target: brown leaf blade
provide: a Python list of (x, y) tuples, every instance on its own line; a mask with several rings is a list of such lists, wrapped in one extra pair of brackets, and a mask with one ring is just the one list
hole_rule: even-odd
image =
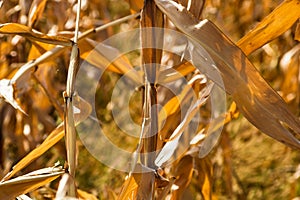
[(259, 48), (265, 44), (271, 41), (279, 36), (289, 29), (300, 17), (300, 0), (286, 0), (281, 4), (272, 12), (260, 22), (257, 26), (241, 39), (236, 43), (244, 52), (247, 55)]
[(31, 28), (21, 24), (15, 23), (6, 23), (0, 25), (0, 33), (5, 34), (16, 34), (27, 38), (31, 40), (36, 41), (52, 44), (66, 46), (70, 46), (72, 45), (72, 41), (68, 38), (67, 38), (60, 36), (49, 36), (33, 30)]
[(13, 199), (18, 196), (22, 194), (25, 194), (38, 188), (54, 180), (60, 176), (64, 173), (64, 170), (61, 168), (50, 167), (52, 168), (46, 168), (35, 171), (8, 181), (2, 182), (0, 184), (0, 199)]
[(176, 166), (174, 175), (176, 179), (174, 183), (176, 185), (176, 189), (172, 191), (172, 195), (171, 199), (174, 200), (180, 200), (185, 190), (191, 182), (193, 173), (193, 157), (189, 155), (187, 155), (183, 157)]
[[(160, 0), (156, 0), (157, 5), (170, 19), (175, 25), (179, 29), (193, 40), (189, 51), (192, 56), (192, 60), (195, 66), (212, 80), (222, 87), (222, 81), (224, 82), (226, 92), (232, 95), (239, 109), (250, 122), (263, 132), (277, 140), (293, 148), (300, 148), (300, 143), (293, 133), (300, 134), (300, 122), (291, 112), (283, 100), (268, 84), (263, 78), (241, 50), (236, 46), (211, 22), (207, 20), (198, 21), (183, 7), (172, 1)], [(202, 52), (196, 50), (195, 46), (200, 44), (210, 55), (201, 55)], [(216, 66), (211, 65), (205, 68), (208, 63), (206, 59), (215, 61)], [(216, 76), (216, 71), (221, 75), (222, 79)]]
[(202, 12), (205, 2), (205, 0), (178, 0), (178, 4), (179, 3), (189, 9), (188, 10), (188, 11), (193, 14), (195, 18), (200, 19), (201, 17)]

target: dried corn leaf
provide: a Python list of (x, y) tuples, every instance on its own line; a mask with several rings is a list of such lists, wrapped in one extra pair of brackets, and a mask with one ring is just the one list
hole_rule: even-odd
[(55, 45), (51, 44), (48, 44), (40, 42), (35, 41), (31, 43), (34, 45), (31, 46), (27, 60), (33, 60), (37, 59), (43, 54), (47, 51), (49, 51), (54, 48), (55, 48)]
[(38, 19), (42, 16), (44, 9), (46, 5), (47, 0), (34, 0), (31, 5), (28, 16), (28, 26), (31, 27), (32, 27)]
[(157, 199), (166, 199), (166, 198), (168, 194), (171, 190), (172, 186), (174, 183), (176, 179), (175, 177), (171, 177), (168, 184), (165, 186), (161, 193), (159, 193)]
[(189, 155), (187, 155), (182, 158), (181, 159), (177, 165), (174, 166), (176, 167), (175, 170), (174, 175), (176, 179), (174, 183), (175, 187), (173, 186), (174, 189), (172, 190), (171, 197), (172, 200), (176, 200), (183, 199), (181, 198), (185, 190), (191, 182), (193, 173), (193, 157)]
[(198, 179), (198, 185), (199, 185), (201, 189), (201, 193), (203, 200), (211, 200), (212, 198), (212, 194), (213, 176), (212, 178), (213, 172), (213, 167), (211, 162), (209, 158), (207, 157), (202, 159), (196, 158), (194, 158), (194, 163), (195, 161), (194, 167), (196, 171), (197, 169)]
[(0, 97), (2, 97), (16, 109), (19, 110), (25, 114), (26, 114), (24, 110), (21, 107), (17, 101), (14, 97), (14, 90), (13, 86), (10, 81), (11, 80), (6, 79), (2, 79), (1, 81), (0, 79)]
[(23, 65), (21, 67), (14, 75), (11, 80), (7, 80), (7, 79), (0, 80), (0, 96), (2, 97), (15, 108), (20, 110), (21, 111), (26, 114), (21, 108), (18, 104), (15, 98), (16, 93), (14, 92), (18, 92), (24, 90), (28, 85), (28, 81), (31, 77), (31, 73), (33, 72), (35, 66), (36, 66), (44, 62), (48, 61), (61, 52), (63, 48), (59, 46), (55, 48), (54, 48), (49, 51), (48, 51), (41, 56), (39, 57), (35, 60), (30, 61)]
[(171, 159), (174, 154), (174, 153), (180, 146), (180, 140), (185, 130), (188, 126), (197, 113), (200, 107), (206, 102), (213, 87), (213, 84), (209, 84), (201, 93), (198, 100), (192, 104), (191, 105), (184, 118), (172, 134), (169, 140), (164, 146), (158, 155), (155, 161), (155, 164), (160, 167), (168, 164), (174, 161), (175, 160)]
[(110, 51), (113, 49), (110, 47), (105, 45), (97, 46), (99, 43), (90, 39), (86, 39), (84, 40), (79, 41), (79, 46), (81, 54), (81, 58), (85, 60), (91, 64), (102, 69), (105, 69), (107, 66), (107, 70), (121, 74), (122, 74), (122, 71), (120, 70), (115, 66), (105, 57), (102, 55), (104, 54), (100, 53), (104, 51), (100, 50), (101, 49)]
[(189, 62), (185, 62), (177, 66), (171, 67), (173, 68), (166, 69), (164, 70), (159, 72), (158, 83), (163, 84), (171, 82), (179, 79), (189, 74), (194, 71), (195, 71), (196, 68), (190, 63)]
[(133, 200), (137, 199), (138, 185), (141, 179), (141, 174), (130, 174), (129, 176), (123, 184), (121, 192), (118, 198), (118, 200)]
[(8, 23), (4, 24), (1, 24), (0, 27), (0, 33), (5, 34), (15, 34), (20, 35), (34, 41), (37, 41), (52, 44), (66, 46), (70, 46), (72, 45), (72, 41), (68, 38), (67, 38), (60, 36), (49, 36), (32, 29), (31, 28), (21, 24), (15, 23)]
[(0, 199), (12, 199), (22, 194), (25, 194), (42, 186), (54, 180), (60, 176), (65, 172), (62, 168), (49, 167), (51, 168), (46, 168), (38, 170), (22, 176), (3, 182), (0, 183)]
[(177, 0), (177, 2), (184, 6), (185, 7), (186, 7), (189, 12), (193, 14), (195, 18), (200, 19), (201, 17), (202, 12), (205, 2), (205, 0)]
[(98, 200), (98, 198), (94, 195), (79, 189), (77, 189), (77, 193), (79, 198), (89, 200)]
[(252, 30), (247, 34), (240, 40), (238, 41), (237, 45), (243, 50), (246, 55), (250, 54), (250, 53), (276, 38), (282, 34), (290, 28), (300, 17), (300, 0), (286, 0), (281, 4), (272, 12), (266, 17)]
[(73, 185), (74, 185), (74, 181), (72, 177), (68, 174), (70, 173), (65, 173), (62, 177), (59, 183), (55, 197), (55, 200), (73, 199), (75, 200), (76, 198), (71, 197), (69, 193), (68, 195), (68, 190), (72, 184)]
[(135, 81), (137, 83), (141, 83), (142, 81), (141, 79), (135, 70), (132, 70), (133, 68), (130, 62), (127, 58), (126, 56), (122, 55), (121, 56), (119, 51), (113, 47), (102, 43), (99, 44), (99, 43), (90, 39), (85, 39), (80, 41), (79, 42), (79, 46), (81, 54), (81, 58), (85, 60), (91, 64), (103, 70), (107, 70), (121, 74), (126, 74), (130, 79)]
[[(44, 141), (44, 142), (37, 147), (29, 153), (13, 167), (13, 170), (4, 177), (3, 180), (8, 180), (18, 172), (24, 168), (28, 165), (33, 161), (42, 155), (64, 137), (64, 128), (63, 124), (60, 124), (57, 128), (52, 131)], [(74, 98), (74, 103), (76, 112), (74, 117), (76, 125), (77, 124), (78, 124), (87, 118), (90, 114), (92, 109), (90, 104), (82, 99)]]
[(213, 148), (218, 142), (221, 134), (222, 133), (222, 129), (224, 126), (224, 125), (228, 123), (233, 119), (237, 118), (239, 114), (237, 110), (236, 104), (233, 102), (226, 113), (219, 116), (211, 121), (208, 127), (208, 129), (205, 136), (205, 140), (201, 143), (201, 147), (199, 151), (199, 158), (203, 158), (206, 157)]
[(139, 12), (143, 7), (144, 5), (144, 0), (125, 0), (129, 3), (130, 7), (130, 11), (133, 13)]
[[(277, 140), (293, 148), (300, 148), (300, 144), (294, 134), (300, 134), (300, 121), (294, 116), (280, 96), (271, 88), (239, 48), (232, 43), (213, 23), (207, 20), (199, 21), (192, 16), (184, 7), (172, 1), (160, 0), (155, 1), (160, 8), (181, 31), (191, 38), (189, 50), (193, 64), (197, 67), (211, 79), (221, 86), (224, 82), (226, 92), (232, 95), (239, 109), (250, 122), (263, 132)], [(202, 54), (203, 50), (198, 49), (204, 48), (209, 54)], [(207, 63), (212, 60), (215, 62), (217, 66)], [(220, 80), (220, 74), (222, 77)]]
[(142, 172), (144, 173), (130, 173), (129, 176), (123, 184), (121, 192), (118, 197), (118, 200), (126, 200), (147, 199), (153, 199), (151, 190), (152, 191), (154, 189), (155, 177), (154, 171), (141, 165), (142, 164), (137, 164), (134, 171)]

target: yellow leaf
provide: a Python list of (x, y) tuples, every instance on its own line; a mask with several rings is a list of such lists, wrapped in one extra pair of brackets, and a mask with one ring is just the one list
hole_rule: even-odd
[(125, 1), (129, 2), (130, 8), (131, 13), (135, 13), (138, 12), (143, 8), (144, 4), (144, 0), (127, 0)]
[(259, 48), (265, 44), (271, 41), (279, 36), (289, 29), (300, 17), (300, 0), (286, 0), (266, 17), (252, 30), (236, 43), (244, 52), (247, 55)]
[(30, 49), (29, 54), (27, 60), (34, 60), (41, 56), (43, 54), (47, 51), (48, 51), (54, 48), (56, 46), (52, 44), (48, 44), (36, 41), (31, 42), (33, 43)]
[(129, 78), (137, 83), (141, 83), (142, 81), (138, 73), (134, 70), (133, 69), (131, 64), (127, 57), (123, 55), (120, 55), (116, 60), (110, 61), (109, 58), (113, 56), (119, 55), (119, 51), (113, 47), (100, 43), (100, 44), (90, 39), (79, 40), (80, 56), (80, 57), (96, 67), (101, 68), (99, 69), (107, 70), (121, 74), (126, 74)]
[(98, 198), (92, 194), (89, 193), (79, 189), (77, 189), (77, 193), (79, 197), (80, 198), (86, 200), (98, 200)]
[[(134, 172), (129, 174), (128, 178), (126, 180), (123, 184), (122, 189), (118, 197), (118, 200), (127, 200), (146, 199), (152, 199), (152, 192), (151, 192), (155, 183), (155, 176), (154, 171), (149, 171), (149, 168), (146, 169), (146, 167), (141, 165), (142, 164), (137, 164), (134, 171), (138, 171), (139, 172)], [(146, 171), (143, 170), (148, 170)]]
[(4, 24), (1, 24), (0, 27), (0, 33), (5, 34), (15, 34), (20, 35), (34, 41), (38, 41), (51, 44), (66, 46), (70, 46), (72, 45), (72, 41), (68, 38), (67, 38), (60, 36), (49, 36), (32, 29), (31, 28), (21, 24), (15, 23), (8, 23)]
[[(168, 83), (179, 79), (189, 74), (195, 70), (196, 69), (192, 64), (188, 62), (185, 62), (177, 66), (175, 66), (169, 69), (164, 70), (159, 72), (158, 82), (161, 84)], [(174, 73), (174, 71), (175, 70), (179, 73)]]
[[(97, 43), (89, 39), (87, 39), (79, 41), (79, 46), (81, 55), (81, 58), (87, 61), (91, 64), (97, 67), (105, 69), (106, 66), (108, 68), (106, 69), (117, 73), (122, 74), (123, 72), (117, 68), (117, 67), (110, 63), (110, 61), (101, 54), (97, 47)], [(107, 47), (107, 50), (109, 50), (109, 48), (108, 46), (104, 46), (103, 48)]]
[(118, 198), (118, 200), (135, 200), (137, 196), (138, 184), (139, 183), (141, 179), (141, 175), (139, 174), (131, 174), (126, 180), (123, 185), (122, 188), (121, 192)]
[(0, 199), (13, 199), (18, 196), (22, 194), (25, 194), (38, 188), (45, 185), (50, 182), (54, 180), (60, 176), (65, 172), (62, 168), (58, 168), (50, 167), (51, 168), (46, 168), (38, 170), (22, 176), (6, 181), (0, 183)]
[(32, 27), (37, 20), (41, 17), (43, 12), (46, 5), (47, 0), (34, 0), (31, 5), (28, 16), (28, 26), (31, 27)]
[(202, 159), (196, 158), (194, 158), (195, 164), (195, 168), (198, 172), (198, 182), (201, 189), (201, 194), (204, 200), (211, 200), (212, 198), (212, 181), (213, 169), (212, 164), (209, 158), (207, 157), (206, 157)]

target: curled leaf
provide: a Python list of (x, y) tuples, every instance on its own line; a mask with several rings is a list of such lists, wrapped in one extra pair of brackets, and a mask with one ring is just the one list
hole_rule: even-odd
[(26, 114), (24, 110), (21, 108), (19, 104), (14, 97), (14, 90), (13, 85), (12, 85), (10, 80), (6, 79), (2, 79), (1, 81), (0, 79), (0, 97), (2, 97), (16, 109), (19, 110), (25, 114)]

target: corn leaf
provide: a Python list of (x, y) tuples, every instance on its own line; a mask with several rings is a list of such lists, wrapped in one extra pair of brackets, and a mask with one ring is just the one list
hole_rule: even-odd
[(178, 0), (177, 2), (179, 3), (188, 9), (189, 12), (192, 13), (195, 18), (200, 19), (201, 17), (202, 12), (205, 2), (205, 0)]
[(300, 0), (286, 0), (266, 17), (252, 30), (241, 39), (239, 40), (237, 44), (244, 52), (247, 55), (271, 41), (279, 36), (289, 29), (300, 17)]
[(129, 176), (123, 184), (121, 192), (118, 198), (118, 200), (132, 200), (137, 199), (138, 186), (138, 182), (139, 184), (141, 178), (141, 174), (130, 174)]
[[(130, 62), (127, 58), (126, 56), (122, 55), (121, 56), (119, 51), (113, 47), (102, 43), (100, 44), (97, 42), (90, 39), (85, 39), (80, 41), (79, 40), (80, 56), (80, 57), (96, 67), (97, 67), (103, 70), (107, 70), (121, 74), (126, 74), (130, 79), (135, 81), (137, 83), (141, 83), (142, 81), (138, 74), (137, 74), (135, 70), (132, 70), (133, 68)], [(115, 58), (117, 59), (112, 59)]]
[(1, 81), (0, 79), (0, 97), (4, 98), (7, 102), (11, 104), (15, 109), (19, 110), (25, 114), (26, 114), (24, 110), (21, 107), (17, 101), (14, 97), (14, 90), (13, 86), (10, 81), (11, 80), (6, 79), (2, 79)]
[(0, 27), (0, 33), (5, 34), (14, 34), (22, 36), (34, 41), (44, 42), (45, 43), (58, 45), (67, 46), (71, 46), (72, 44), (71, 40), (68, 38), (67, 38), (60, 36), (49, 36), (32, 29), (31, 28), (21, 24), (15, 23), (7, 23), (5, 24), (1, 24)]
[(189, 155), (187, 155), (182, 158), (181, 159), (178, 164), (175, 165), (175, 170), (174, 175), (176, 179), (174, 183), (175, 187), (174, 191), (173, 189), (172, 192), (172, 200), (176, 200), (183, 199), (181, 198), (185, 190), (188, 186), (192, 179), (193, 171), (193, 157)]
[[(300, 134), (300, 121), (294, 116), (280, 96), (275, 92), (261, 76), (242, 51), (227, 38), (213, 23), (208, 20), (199, 21), (192, 16), (184, 7), (172, 1), (160, 0), (156, 0), (157, 5), (169, 18), (174, 24), (178, 28), (190, 38), (190, 45), (189, 50), (193, 64), (220, 86), (223, 87), (223, 80), (226, 92), (231, 94), (239, 109), (249, 121), (264, 133), (285, 144), (293, 148), (300, 148), (300, 143), (293, 133)], [(202, 47), (210, 54), (203, 55), (203, 51), (197, 50)], [(217, 65), (208, 65), (207, 60), (214, 61)]]
[(31, 27), (32, 27), (38, 19), (42, 16), (44, 9), (46, 5), (47, 0), (34, 0), (31, 5), (28, 16), (28, 26)]
[(212, 199), (212, 195), (213, 175), (213, 167), (211, 162), (209, 158), (207, 157), (202, 159), (198, 158), (195, 157), (194, 160), (195, 164), (194, 165), (196, 171), (197, 169), (198, 179), (198, 183), (201, 188), (201, 194), (203, 199), (206, 200), (210, 200)]
[(138, 12), (143, 8), (144, 2), (143, 0), (125, 0), (129, 3), (131, 12), (134, 13)]
[[(189, 62), (185, 62), (177, 66), (175, 66), (171, 68), (166, 69), (162, 71), (161, 70), (159, 74), (158, 81), (161, 85), (162, 84), (168, 83), (179, 79), (191, 73), (191, 72), (195, 71), (195, 67), (190, 63)], [(177, 71), (174, 71), (175, 70)], [(174, 73), (175, 72), (177, 73)]]
[(164, 146), (158, 155), (155, 161), (155, 164), (160, 167), (163, 166), (167, 165), (169, 163), (175, 161), (171, 159), (176, 150), (180, 147), (180, 141), (183, 134), (186, 129), (199, 110), (200, 107), (206, 102), (213, 87), (212, 83), (209, 85), (202, 91), (201, 92), (200, 96), (197, 101), (192, 104), (191, 105), (182, 121), (175, 130), (172, 134), (169, 140)]
[(92, 200), (97, 200), (98, 198), (94, 195), (82, 190), (78, 189), (77, 190), (77, 191), (79, 198), (83, 199)]
[(12, 199), (22, 194), (25, 194), (42, 186), (54, 180), (60, 176), (65, 172), (62, 168), (58, 168), (50, 167), (51, 168), (46, 168), (38, 170), (22, 176), (3, 182), (0, 183), (0, 199)]
[[(37, 147), (29, 153), (14, 166), (12, 171), (7, 174), (3, 179), (3, 180), (7, 180), (9, 179), (32, 162), (33, 161), (42, 155), (64, 137), (64, 128), (63, 124), (60, 124), (57, 128), (52, 131), (44, 141), (44, 142)], [(74, 117), (76, 125), (77, 124), (78, 124), (87, 118), (91, 112), (91, 105), (87, 102), (82, 99), (74, 98), (74, 104), (76, 108), (77, 112)]]
[[(136, 173), (134, 172), (129, 174), (129, 176), (123, 184), (122, 189), (118, 197), (118, 200), (126, 200), (147, 199), (153, 199), (151, 191), (154, 189), (155, 177), (154, 171), (138, 163), (135, 167), (134, 171), (138, 171)], [(139, 173), (142, 172), (144, 173)]]

